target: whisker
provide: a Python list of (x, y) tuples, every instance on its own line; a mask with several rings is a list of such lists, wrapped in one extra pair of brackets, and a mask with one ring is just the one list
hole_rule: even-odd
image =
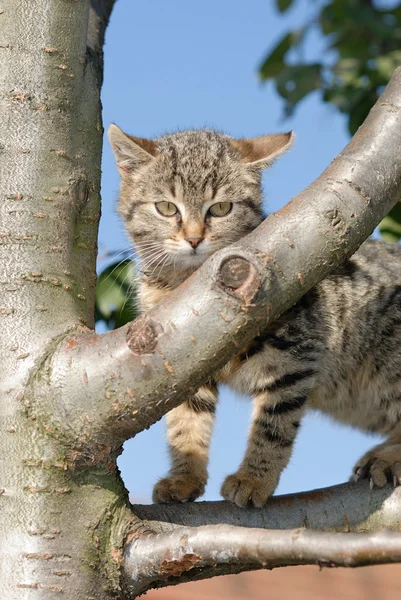
[(137, 263), (141, 263), (145, 265), (145, 266), (149, 266), (150, 265), (157, 260), (164, 254), (164, 250), (158, 250), (152, 253), (151, 253), (145, 257), (140, 257)]
[(158, 272), (155, 276), (157, 278), (158, 274), (159, 276), (161, 272), (166, 263), (170, 257), (170, 253), (167, 253), (167, 254), (164, 260), (160, 266)]
[(142, 254), (146, 254), (147, 252), (155, 250), (159, 250), (163, 248), (162, 246), (158, 245), (156, 246), (150, 246), (146, 248), (142, 249), (142, 247), (138, 253), (137, 251), (137, 254), (142, 255)]
[[(150, 275), (150, 278), (162, 262), (164, 264), (163, 260), (164, 260), (165, 257), (169, 258), (170, 253), (168, 253), (164, 252), (161, 258), (154, 268), (153, 269)], [(160, 274), (160, 269), (159, 272)]]
[(151, 263), (148, 263), (148, 265), (156, 263), (151, 273), (151, 275), (152, 275), (166, 255), (166, 252), (162, 252), (156, 257), (152, 259)]
[(153, 273), (157, 268), (160, 263), (163, 259), (165, 255), (164, 253), (160, 254), (152, 259), (152, 261), (150, 261), (144, 264), (142, 270), (145, 273), (149, 276), (152, 276)]
[(139, 243), (135, 244), (135, 247), (138, 249), (145, 249), (149, 247), (158, 247), (162, 245), (162, 243), (160, 242), (146, 242), (144, 243)]
[[(121, 262), (116, 265), (110, 274), (106, 278), (104, 283), (106, 283), (109, 278), (112, 274), (117, 268), (119, 266), (127, 259), (123, 259)], [(128, 272), (125, 277), (124, 276), (123, 282), (120, 282), (119, 291), (122, 288), (126, 280), (130, 275), (130, 270), (128, 270)], [(106, 294), (108, 293), (113, 285), (113, 282), (110, 282), (110, 284), (108, 288), (105, 293)], [(135, 280), (136, 278), (136, 271), (134, 274)], [(125, 299), (123, 307), (124, 308), (126, 301)]]
[[(126, 260), (131, 260), (134, 258), (134, 254), (132, 254), (127, 257), (123, 259), (118, 263), (116, 264), (110, 273), (109, 273), (104, 281), (105, 284), (111, 276), (116, 270), (118, 267), (122, 265), (125, 261)], [(112, 284), (111, 284), (106, 293), (109, 291)]]
[(156, 244), (158, 245), (150, 245), (144, 248), (139, 248), (136, 253), (140, 255), (148, 253), (149, 251), (162, 249), (164, 247), (160, 244)]
[(175, 255), (173, 263), (173, 271), (175, 275), (176, 272), (176, 263), (178, 255), (178, 253), (175, 253)]
[(152, 244), (154, 245), (150, 245), (145, 248), (139, 248), (137, 254), (138, 258), (140, 259), (145, 257), (155, 251), (159, 251), (163, 248), (161, 244)]
[(127, 253), (127, 254), (132, 250), (131, 247), (129, 247), (120, 251), (112, 251), (106, 250), (103, 254), (99, 254), (96, 261), (100, 261), (105, 259), (109, 257), (113, 257), (116, 258), (121, 255)]
[[(129, 290), (127, 290), (127, 294), (126, 294), (124, 302), (122, 308), (120, 309), (120, 313), (123, 311), (128, 300), (129, 296)], [(120, 290), (121, 290), (130, 274), (130, 272), (128, 272), (120, 286)]]

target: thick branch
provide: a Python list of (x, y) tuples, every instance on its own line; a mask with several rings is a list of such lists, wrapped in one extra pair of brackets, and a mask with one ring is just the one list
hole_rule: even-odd
[(168, 532), (183, 526), (197, 527), (206, 525), (229, 524), (251, 528), (280, 529), (292, 529), (303, 527), (315, 530), (345, 532), (374, 532), (384, 527), (391, 529), (400, 530), (401, 487), (394, 488), (389, 485), (381, 489), (376, 488), (370, 489), (369, 484), (365, 482), (349, 483), (301, 493), (271, 497), (266, 507), (261, 509), (247, 508), (240, 508), (233, 503), (221, 501), (213, 502), (201, 502), (181, 504), (137, 505), (132, 506), (135, 515), (142, 520), (153, 530), (159, 533)]
[[(55, 422), (48, 426), (72, 439), (82, 456), (90, 456), (90, 461), (106, 455), (128, 437), (150, 426), (195, 390), (242, 347), (355, 251), (401, 196), (401, 69), (398, 69), (364, 124), (346, 148), (313, 184), (238, 244), (217, 252), (189, 279), (145, 316), (128, 326), (101, 336), (90, 333), (80, 333), (69, 336), (56, 353), (50, 355), (36, 389), (42, 404), (38, 410), (51, 404)], [(86, 438), (94, 452), (84, 447)]]
[(269, 569), (280, 566), (315, 564), (328, 567), (340, 566), (353, 567), (396, 562), (401, 562), (401, 532), (382, 531), (372, 534), (355, 534), (314, 532), (303, 529), (288, 530), (273, 530), (253, 529), (251, 537), (245, 528), (227, 525), (194, 527), (184, 527), (165, 534), (142, 535), (129, 543), (124, 556), (124, 566), (127, 579), (132, 582), (127, 588), (132, 595), (140, 593), (152, 587), (171, 584), (178, 580), (182, 581), (186, 577), (191, 580), (203, 578), (205, 569), (208, 577), (221, 574), (263, 568)]
[[(368, 482), (357, 482), (303, 493), (273, 497), (264, 509), (244, 509), (227, 502), (208, 502), (142, 506), (132, 506), (135, 516), (132, 531), (127, 540), (124, 564), (126, 587), (130, 594), (135, 595), (150, 588), (241, 571), (301, 564), (317, 564), (327, 566), (357, 566), (401, 561), (400, 505), (401, 487), (370, 490)], [(397, 530), (396, 535), (389, 533), (374, 533), (383, 528)]]

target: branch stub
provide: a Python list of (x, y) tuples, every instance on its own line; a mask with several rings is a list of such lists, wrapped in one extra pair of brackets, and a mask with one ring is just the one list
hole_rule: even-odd
[(261, 285), (261, 278), (255, 266), (249, 261), (242, 257), (237, 256), (226, 259), (223, 263), (220, 269), (219, 278), (221, 284), (226, 291), (240, 298), (247, 303), (251, 302)]
[(227, 287), (234, 289), (239, 288), (247, 279), (250, 273), (250, 263), (245, 259), (238, 257), (230, 258), (223, 263), (220, 272), (220, 278), (222, 283)]
[(160, 323), (150, 318), (144, 316), (137, 319), (128, 327), (126, 337), (128, 346), (133, 353), (138, 354), (152, 354), (156, 348), (159, 335), (164, 332)]

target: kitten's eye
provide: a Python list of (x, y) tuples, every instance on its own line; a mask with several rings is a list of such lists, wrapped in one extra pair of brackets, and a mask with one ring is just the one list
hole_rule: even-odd
[(229, 202), (218, 202), (220, 203), (213, 204), (209, 209), (210, 214), (215, 217), (222, 217), (227, 215), (231, 212), (233, 204)]
[(155, 203), (156, 208), (160, 214), (167, 217), (171, 217), (177, 214), (178, 210), (175, 204), (166, 201), (162, 201), (162, 202)]

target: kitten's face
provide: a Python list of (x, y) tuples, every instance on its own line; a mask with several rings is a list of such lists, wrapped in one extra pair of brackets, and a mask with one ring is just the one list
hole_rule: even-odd
[(142, 270), (157, 277), (164, 271), (173, 269), (178, 272), (195, 270), (215, 251), (236, 241), (254, 229), (262, 221), (260, 180), (262, 167), (272, 162), (272, 156), (282, 152), (291, 142), (291, 134), (281, 134), (253, 139), (259, 142), (252, 146), (252, 140), (233, 140), (227, 136), (210, 131), (188, 131), (162, 137), (153, 142), (139, 138), (128, 137), (115, 126), (111, 126), (109, 135), (122, 179), (119, 212), (143, 262)]

